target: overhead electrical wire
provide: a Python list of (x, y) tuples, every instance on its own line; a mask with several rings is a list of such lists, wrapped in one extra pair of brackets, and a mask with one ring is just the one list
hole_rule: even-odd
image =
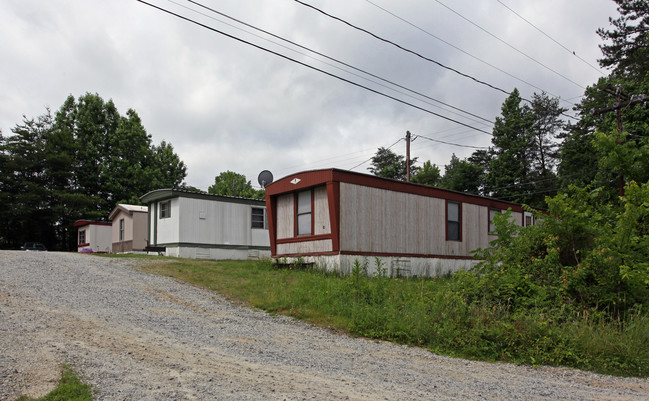
[(510, 77), (535, 89), (542, 91), (556, 98), (561, 97), (548, 91), (510, 73), (478, 57), (437, 36), (425, 29), (381, 6), (369, 0), (365, 1), (377, 8), (422, 32), (472, 58)]
[(477, 146), (467, 145), (462, 145), (460, 144), (443, 141), (436, 139), (431, 138), (421, 135), (415, 135), (415, 139), (417, 138), (421, 138), (426, 139), (430, 141), (441, 143), (454, 146), (467, 148), (480, 149), (488, 149), (488, 147)]
[[(488, 119), (457, 107), (399, 84), (362, 69), (313, 49), (275, 34), (266, 30), (262, 29), (202, 4), (193, 0), (187, 0), (188, 2), (210, 11), (255, 30), (315, 54), (372, 77), (380, 80), (394, 86), (408, 91), (412, 93), (466, 114), (492, 124), (495, 123)], [(330, 64), (326, 64), (336, 68)], [(362, 77), (360, 78), (367, 79)]]
[(545, 32), (541, 29), (525, 18), (517, 12), (508, 6), (500, 0), (495, 0), (499, 3), (505, 8), (517, 16), (525, 22), (559, 46), (577, 58), (597, 72), (602, 76), (606, 75), (600, 70), (600, 69), (594, 66), (586, 60), (581, 57), (574, 52), (576, 51), (572, 51)]
[(481, 84), (508, 95), (510, 95), (510, 92), (484, 81), (462, 72), (454, 68), (445, 65), (435, 60), (400, 45), (390, 40), (381, 37), (363, 28), (357, 26), (343, 19), (328, 13), (310, 4), (298, 0), (294, 0), (295, 2), (312, 9), (330, 18), (334, 19), (355, 29), (365, 33), (379, 40), (392, 45), (404, 51), (414, 55), (420, 58), (433, 63), (441, 67), (464, 77), (472, 80), (477, 83)]
[(227, 37), (271, 54), (275, 55), (284, 59), (303, 66), (331, 77), (395, 101), (427, 113), (483, 133), (491, 136), (492, 133), (440, 114), (379, 91), (332, 73), (313, 66), (251, 42), (209, 26), (197, 21), (143, 0), (136, 0), (136, 1), (178, 18)]
[(530, 56), (492, 33), (455, 10), (443, 3), (439, 0), (434, 0), (439, 4), (446, 8), (463, 19), (497, 40), (504, 44), (513, 50), (524, 56), (532, 61), (537, 64), (559, 76), (582, 89), (586, 89), (585, 87), (551, 68)]
[[(375, 157), (373, 155), (371, 158), (364, 161), (360, 163), (349, 169), (347, 170), (351, 171), (360, 166), (370, 161)], [(388, 150), (393, 147), (401, 141), (406, 139), (402, 138), (404, 137), (400, 137), (395, 143), (384, 149)]]
[[(489, 83), (478, 79), (468, 74), (466, 74), (456, 69), (447, 66), (431, 58), (425, 56), (419, 53), (404, 47), (390, 40), (381, 37), (363, 28), (357, 26), (341, 18), (328, 13), (310, 4), (297, 0), (293, 0), (297, 3), (312, 9), (326, 16), (367, 34), (379, 40), (392, 45), (404, 51), (412, 54), (427, 61), (431, 62), (443, 68), (447, 69), (476, 82), (511, 96), (511, 92), (505, 90)], [(582, 86), (557, 72), (551, 69), (550, 70), (582, 88)], [(534, 87), (555, 97), (560, 98), (560, 97), (533, 85)], [(561, 113), (566, 117), (576, 120), (578, 118), (567, 114)], [(528, 98), (521, 97), (522, 100), (532, 103)], [(563, 100), (563, 101), (574, 106), (574, 103)], [(548, 69), (550, 68), (542, 64), (541, 65)]]

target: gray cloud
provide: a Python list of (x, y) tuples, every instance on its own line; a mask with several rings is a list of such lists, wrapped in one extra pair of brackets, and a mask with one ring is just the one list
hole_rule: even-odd
[[(0, 66), (0, 128), (7, 135), (23, 116), (34, 117), (44, 112), (45, 105), (57, 109), (67, 96), (97, 91), (104, 99), (113, 99), (121, 113), (135, 108), (155, 142), (169, 141), (189, 167), (188, 184), (206, 189), (220, 171), (232, 170), (245, 174), (255, 185), (258, 172), (268, 168), (278, 177), (300, 170), (329, 167), (351, 168), (370, 158), (378, 147), (392, 145), (409, 130), (415, 134), (473, 146), (488, 146), (490, 137), (406, 106), (164, 14), (132, 0), (64, 0), (50, 3), (36, 0), (11, 0), (0, 3), (0, 35), (11, 39), (0, 42), (3, 62)], [(288, 0), (255, 1), (249, 0), (209, 1), (204, 4), (393, 81), (492, 120), (498, 115), (505, 95), (405, 53)], [(584, 90), (535, 64), (433, 1), (393, 2), (372, 0), (415, 25), (516, 76), (565, 99), (581, 95)], [(537, 90), (463, 54), (362, 0), (345, 2), (322, 0), (311, 3), (360, 26), (509, 91), (518, 86), (525, 98)], [(542, 35), (496, 2), (486, 1), (443, 2), (538, 60), (584, 86), (594, 83), (599, 74)], [(616, 15), (614, 2), (606, 0), (549, 1), (520, 3), (505, 1), (515, 10), (594, 65), (599, 54), (596, 28), (608, 26), (608, 17)], [(150, 0), (157, 5), (175, 10), (216, 28), (439, 113), (478, 126), (478, 124), (364, 80), (297, 53), (228, 26), (205, 15), (196, 14), (165, 0)], [(412, 154), (441, 166), (448, 162), (452, 153), (466, 158), (474, 149), (449, 146), (420, 139), (413, 143)], [(392, 149), (404, 152), (403, 141)], [(365, 171), (366, 163), (355, 171)], [(479, 126), (490, 132), (489, 125)]]

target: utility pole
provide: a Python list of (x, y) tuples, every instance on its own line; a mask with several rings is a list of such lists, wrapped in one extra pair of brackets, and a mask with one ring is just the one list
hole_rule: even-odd
[[(622, 95), (620, 87), (618, 86), (615, 93), (616, 99), (612, 106), (604, 108), (591, 110), (591, 115), (597, 115), (606, 113), (612, 111), (616, 112), (617, 129), (618, 133), (622, 133), (622, 109), (635, 104), (641, 103), (645, 103), (645, 108), (648, 96), (644, 94), (640, 95), (632, 95), (628, 101), (622, 103)], [(619, 177), (619, 195), (624, 196), (624, 178), (620, 172)], [(617, 145), (621, 145), (620, 141)]]
[(407, 182), (410, 182), (411, 175), (410, 172), (410, 150), (411, 134), (408, 130), (406, 133), (406, 174)]

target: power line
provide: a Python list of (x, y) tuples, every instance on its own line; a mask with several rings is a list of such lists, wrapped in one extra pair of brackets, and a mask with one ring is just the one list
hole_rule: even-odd
[(412, 54), (420, 58), (433, 63), (441, 67), (464, 77), (472, 80), (477, 83), (490, 87), (492, 89), (499, 91), (508, 95), (512, 93), (471, 76), (451, 67), (449, 67), (431, 58), (424, 56), (419, 53), (402, 46), (394, 42), (379, 36), (365, 29), (352, 24), (343, 19), (330, 14), (312, 5), (303, 2), (299, 0), (294, 0), (295, 2), (312, 9), (328, 17), (341, 22), (355, 29), (365, 33), (379, 40), (392, 45), (404, 51)]
[(532, 57), (500, 38), (479, 25), (443, 3), (439, 0), (434, 0), (439, 4), (446, 8), (463, 19), (494, 38), (517, 52), (539, 65), (579, 87), (583, 89), (587, 89), (586, 88), (562, 74), (556, 71)]
[[(495, 122), (470, 112), (424, 94), (399, 84), (337, 59), (303, 45), (280, 36), (266, 30), (262, 29), (214, 9), (192, 0), (186, 0), (189, 2), (214, 13), (275, 38), (315, 54), (372, 77), (430, 100), (484, 121), (492, 124)], [(330, 64), (326, 63), (325, 64), (349, 73), (363, 79), (368, 79), (363, 77), (341, 69)], [(374, 81), (368, 80), (389, 89), (393, 89)], [(397, 90), (396, 92), (411, 97), (411, 96)], [(281, 46), (289, 50), (295, 51), (287, 47)], [(307, 56), (302, 53), (297, 53), (300, 54)], [(168, 0), (175, 4), (175, 2)], [(431, 105), (430, 103), (424, 102)]]
[[(366, 163), (374, 158), (374, 156), (370, 157), (372, 158), (366, 160), (355, 166), (347, 170), (351, 171), (360, 166)], [(385, 149), (388, 150), (393, 147), (401, 141), (406, 139), (403, 138), (399, 138), (397, 141)]]
[(489, 135), (493, 135), (491, 133), (459, 121), (424, 108), (387, 94), (342, 77), (327, 71), (318, 68), (256, 44), (209, 26), (161, 7), (154, 5), (143, 0), (135, 0), (141, 3), (173, 16), (214, 32), (264, 51), (313, 70), (366, 90), (379, 95), (427, 113), (455, 123)]
[(500, 0), (495, 0), (508, 10), (510, 11), (542, 34), (565, 50), (576, 57), (584, 63), (603, 76), (604, 74), (600, 69), (594, 66), (584, 59), (577, 55), (575, 51), (572, 51), (549, 35), (524, 17), (505, 4)]
[[(560, 98), (561, 97), (550, 92), (531, 83), (508, 72), (476, 56), (439, 37), (408, 20), (398, 15), (375, 3), (370, 0), (365, 0), (370, 4), (392, 16), (441, 42), (482, 63), (508, 76), (533, 88), (544, 92), (556, 98)], [(565, 101), (570, 104), (575, 104)]]
[(464, 145), (453, 143), (431, 138), (421, 135), (416, 135), (414, 139), (413, 140), (417, 138), (421, 138), (426, 139), (430, 141), (441, 143), (454, 146), (467, 148), (480, 149), (488, 149), (488, 147), (475, 146), (469, 145)]

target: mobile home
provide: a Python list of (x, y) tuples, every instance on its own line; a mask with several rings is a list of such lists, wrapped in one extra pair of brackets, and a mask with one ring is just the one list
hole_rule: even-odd
[(78, 231), (77, 244), (78, 252), (97, 253), (110, 253), (111, 249), (111, 234), (112, 230), (110, 222), (100, 222), (84, 220), (78, 220), (74, 225)]
[(145, 251), (144, 250), (148, 243), (147, 220), (147, 214), (148, 208), (144, 206), (124, 204), (118, 204), (110, 214), (108, 219), (112, 221), (112, 252), (115, 253)]
[(206, 259), (255, 259), (270, 257), (270, 245), (265, 202), (261, 200), (214, 195), (173, 189), (162, 189), (149, 192), (141, 197), (142, 202), (148, 204), (148, 215), (147, 219), (149, 247), (165, 247), (167, 256)]
[(327, 169), (302, 172), (285, 177), (265, 187), (272, 259), (277, 263), (303, 262), (317, 265), (325, 269), (348, 274), (357, 260), (371, 272), (380, 267), (386, 268), (389, 275), (432, 276), (472, 267), (478, 262), (470, 254), (475, 249), (488, 247), (490, 241), (496, 238), (492, 233), (491, 220), (494, 214), (511, 208), (514, 221), (520, 225), (533, 222), (520, 205), (503, 201), (337, 169)]

